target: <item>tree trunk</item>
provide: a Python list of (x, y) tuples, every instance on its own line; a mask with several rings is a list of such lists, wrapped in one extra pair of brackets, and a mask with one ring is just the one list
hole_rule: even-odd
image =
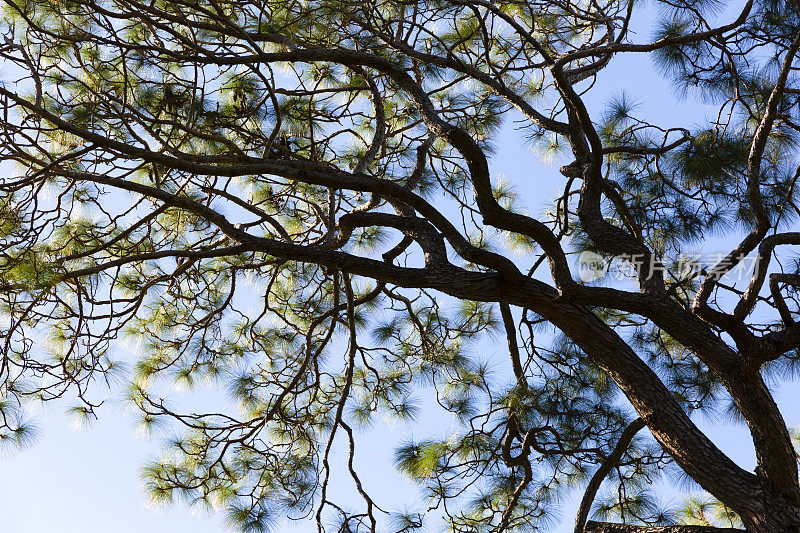
[(789, 505), (781, 505), (776, 497), (772, 501), (766, 497), (764, 502), (768, 504), (765, 512), (750, 514), (741, 514), (747, 533), (800, 533), (800, 507)]

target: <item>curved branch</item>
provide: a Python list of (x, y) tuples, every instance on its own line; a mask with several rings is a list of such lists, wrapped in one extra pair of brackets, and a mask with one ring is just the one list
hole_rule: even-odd
[(574, 533), (587, 533), (591, 531), (586, 524), (589, 513), (597, 492), (603, 481), (619, 462), (626, 450), (637, 433), (646, 426), (644, 419), (638, 417), (625, 428), (611, 453), (602, 463), (590, 480), (580, 503), (576, 519)]

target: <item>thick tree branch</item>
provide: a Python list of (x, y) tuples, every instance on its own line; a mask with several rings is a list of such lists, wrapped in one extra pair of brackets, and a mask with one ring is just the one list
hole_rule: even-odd
[(729, 528), (719, 528), (711, 526), (693, 525), (653, 526), (641, 526), (590, 521), (586, 524), (585, 533), (745, 533), (744, 530)]

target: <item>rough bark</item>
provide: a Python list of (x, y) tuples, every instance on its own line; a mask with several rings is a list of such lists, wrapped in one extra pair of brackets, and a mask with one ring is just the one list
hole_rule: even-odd
[(729, 528), (720, 528), (708, 526), (696, 525), (653, 526), (644, 526), (588, 521), (585, 528), (585, 533), (744, 533), (745, 530)]

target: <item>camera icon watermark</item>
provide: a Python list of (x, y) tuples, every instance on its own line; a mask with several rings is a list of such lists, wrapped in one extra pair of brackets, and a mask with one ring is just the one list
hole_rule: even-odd
[(588, 283), (602, 279), (607, 276), (611, 263), (611, 259), (607, 259), (597, 253), (590, 251), (584, 251), (579, 254), (578, 259), (578, 275), (581, 281)]

